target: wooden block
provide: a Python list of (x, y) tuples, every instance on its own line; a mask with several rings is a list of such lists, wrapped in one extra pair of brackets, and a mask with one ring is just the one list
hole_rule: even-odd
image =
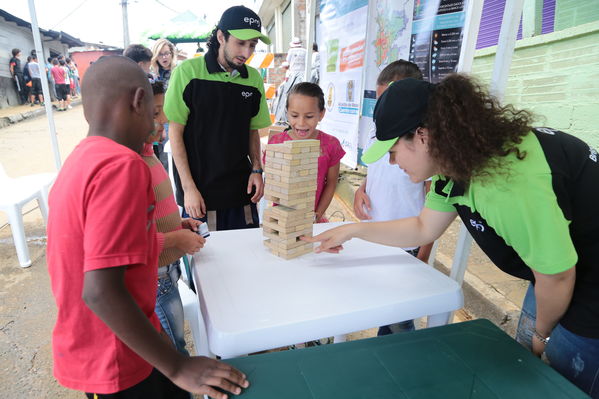
[(308, 139), (304, 140), (296, 140), (288, 141), (285, 143), (290, 143), (294, 147), (320, 147), (320, 141), (318, 140), (311, 139)]
[(280, 254), (280, 255), (277, 256), (284, 258), (286, 260), (292, 259), (313, 252), (313, 248), (311, 244), (309, 245), (311, 246), (298, 247)]
[(264, 210), (263, 215), (264, 219), (270, 218), (275, 219), (278, 221), (287, 222), (297, 220), (313, 220), (314, 214), (313, 210), (299, 209), (295, 209), (284, 206), (278, 206), (274, 207), (269, 207)]
[(313, 166), (309, 165), (301, 165), (293, 167), (281, 164), (276, 163), (272, 163), (266, 165), (264, 169), (265, 175), (269, 174), (288, 177), (313, 175), (316, 176), (317, 172), (317, 164)]
[(314, 197), (310, 198), (300, 198), (290, 199), (282, 198), (276, 195), (272, 195), (265, 192), (264, 197), (267, 201), (270, 201), (277, 204), (298, 209), (304, 209), (313, 210), (314, 204)]
[(278, 249), (286, 250), (296, 248), (306, 244), (307, 243), (299, 238), (303, 236), (308, 237), (312, 237), (312, 233), (308, 234), (304, 234), (300, 236), (287, 238), (282, 238), (272, 234), (266, 235), (264, 236), (269, 243), (269, 246), (273, 248)]
[(276, 224), (282, 227), (291, 227), (296, 226), (303, 223), (306, 224), (311, 223), (314, 219), (314, 211), (311, 209), (301, 208), (297, 209), (293, 209), (293, 212), (286, 215), (274, 212), (272, 210), (285, 206), (279, 205), (274, 207), (270, 207), (264, 210), (263, 215), (263, 220), (271, 223)]
[[(315, 199), (316, 185), (311, 186), (304, 189), (300, 187), (296, 189), (290, 190), (283, 187), (278, 186), (270, 184), (266, 184), (264, 190), (264, 194), (284, 200), (291, 201), (302, 199), (307, 200), (309, 197), (313, 202)], [(285, 206), (294, 207), (287, 203), (279, 202), (274, 200), (272, 201)]]
[(304, 225), (302, 229), (292, 228), (288, 230), (274, 223), (267, 221), (263, 221), (263, 234), (267, 234), (274, 235), (283, 239), (288, 239), (292, 237), (298, 237), (301, 235), (309, 233), (312, 233), (313, 224), (309, 224), (308, 226)]
[(286, 192), (290, 194), (295, 193), (304, 192), (314, 190), (317, 188), (316, 179), (309, 175), (308, 178), (296, 177), (285, 177), (277, 176), (277, 178), (269, 179), (265, 180), (265, 187), (269, 186), (281, 188), (281, 190), (275, 189), (275, 191)]
[(289, 173), (296, 173), (302, 170), (313, 170), (317, 171), (318, 166), (317, 162), (313, 162), (315, 163), (307, 163), (298, 165), (290, 166), (292, 165), (281, 164), (280, 167), (281, 171)]
[(276, 256), (283, 258), (287, 260), (306, 254), (313, 252), (313, 245), (310, 243), (306, 243), (303, 245), (295, 248), (289, 249), (282, 249), (274, 245), (269, 240), (265, 240), (264, 245)]

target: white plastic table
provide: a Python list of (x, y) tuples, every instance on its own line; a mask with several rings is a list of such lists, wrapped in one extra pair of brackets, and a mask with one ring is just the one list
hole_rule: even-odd
[[(192, 327), (197, 353), (207, 355), (215, 354), (227, 358), (331, 336), (335, 336), (415, 318), (428, 316), (428, 327), (446, 324), (451, 312), (463, 307), (463, 298), (460, 286), (453, 280), (398, 248), (388, 247), (356, 239), (347, 242), (340, 254), (309, 254), (290, 260), (285, 260), (272, 255), (263, 244), (262, 229), (248, 229), (212, 232), (205, 247), (194, 256), (194, 275), (201, 311), (200, 320), (192, 320)], [(338, 223), (314, 224), (315, 234), (338, 225)], [(209, 348), (205, 348), (206, 336)]]

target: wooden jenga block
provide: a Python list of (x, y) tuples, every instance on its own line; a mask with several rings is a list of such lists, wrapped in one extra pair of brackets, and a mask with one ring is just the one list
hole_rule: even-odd
[(263, 230), (269, 234), (273, 234), (279, 237), (287, 239), (293, 237), (298, 237), (302, 235), (307, 234), (312, 232), (312, 224), (299, 225), (289, 231), (283, 227), (275, 223), (272, 223), (267, 221), (263, 221)]
[[(314, 187), (309, 188), (310, 191), (304, 191), (288, 193), (288, 190), (277, 186), (267, 185), (264, 190), (264, 194), (281, 200), (285, 202), (277, 202), (277, 200), (273, 200), (274, 203), (280, 204), (291, 207), (296, 203), (295, 200), (308, 200), (310, 197), (314, 203), (316, 188)], [(298, 188), (297, 190), (302, 190)]]
[(305, 140), (295, 140), (291, 142), (289, 141), (285, 143), (289, 143), (294, 147), (301, 147), (299, 148), (306, 147), (315, 148), (319, 149), (320, 147), (320, 141), (318, 140), (309, 139)]
[(288, 250), (281, 253), (279, 256), (287, 260), (307, 254), (313, 252), (313, 246), (311, 243), (307, 243), (306, 245)]
[[(263, 213), (263, 220), (283, 226), (293, 226), (297, 225), (301, 221), (313, 220), (314, 216), (314, 212), (310, 210), (302, 209), (294, 209), (283, 206), (278, 206), (265, 209)], [(284, 210), (280, 210), (277, 208), (284, 208)]]
[(300, 246), (305, 242), (299, 237), (311, 237), (311, 233), (305, 233), (290, 237), (281, 237), (273, 233), (265, 233), (264, 236), (270, 243), (272, 247), (276, 247), (280, 249), (291, 249)]
[[(293, 194), (306, 192), (311, 191), (316, 191), (317, 186), (315, 179), (290, 178), (291, 181), (276, 181), (275, 179), (268, 181), (264, 188), (269, 187), (275, 192), (284, 192), (288, 194)], [(292, 184), (294, 183), (300, 183), (298, 184)]]
[(313, 245), (310, 243), (305, 243), (302, 245), (294, 248), (288, 249), (282, 249), (273, 244), (267, 240), (264, 243), (274, 255), (278, 256), (287, 260), (306, 254), (313, 252)]
[(270, 201), (277, 204), (295, 208), (296, 209), (313, 209), (314, 205), (314, 198), (310, 199), (306, 197), (293, 199), (294, 200), (279, 197), (277, 194), (273, 195), (265, 192), (264, 197), (267, 201)]

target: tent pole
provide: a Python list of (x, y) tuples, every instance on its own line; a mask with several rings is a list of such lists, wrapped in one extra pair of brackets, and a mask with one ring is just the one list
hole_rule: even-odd
[(34, 0), (29, 0), (29, 7), (30, 11), (32, 32), (38, 61), (42, 86), (42, 91), (44, 98), (45, 107), (49, 128), (50, 137), (54, 156), (55, 166), (58, 171), (61, 167), (61, 160), (53, 115), (52, 105), (47, 76), (45, 72), (45, 63), (40, 31), (38, 25), (35, 7)]

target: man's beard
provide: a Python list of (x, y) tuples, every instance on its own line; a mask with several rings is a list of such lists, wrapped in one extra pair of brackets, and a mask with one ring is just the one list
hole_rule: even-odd
[(243, 67), (243, 64), (239, 65), (236, 64), (232, 61), (231, 60), (226, 51), (225, 52), (224, 57), (225, 55), (225, 60), (230, 68), (234, 69), (239, 70)]

